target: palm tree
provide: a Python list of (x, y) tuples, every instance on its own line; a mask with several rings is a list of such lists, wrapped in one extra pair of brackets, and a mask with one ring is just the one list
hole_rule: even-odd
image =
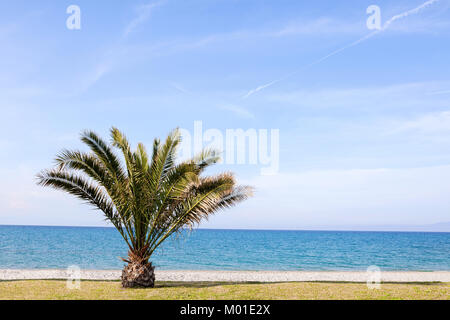
[[(38, 176), (38, 184), (62, 190), (79, 198), (101, 210), (122, 236), (129, 249), (127, 259), (122, 258), (127, 264), (123, 269), (121, 278), (123, 287), (154, 287), (154, 268), (149, 260), (157, 248), (168, 238), (175, 233), (181, 232), (187, 228), (191, 229), (220, 209), (228, 208), (252, 195), (252, 188), (247, 186), (237, 186), (232, 173), (225, 173), (215, 176), (203, 177), (202, 173), (209, 166), (217, 162), (219, 158), (214, 150), (204, 150), (198, 155), (187, 161), (176, 163), (177, 148), (181, 140), (178, 129), (173, 131), (161, 145), (159, 138), (154, 140), (152, 156), (149, 157), (143, 144), (138, 144), (136, 151), (132, 151), (128, 141), (122, 132), (113, 127), (111, 131), (111, 146), (92, 131), (84, 131), (80, 140), (90, 148), (89, 152), (63, 150), (56, 158), (56, 166), (52, 169), (42, 171)], [(124, 159), (125, 167), (113, 149), (119, 149)]]

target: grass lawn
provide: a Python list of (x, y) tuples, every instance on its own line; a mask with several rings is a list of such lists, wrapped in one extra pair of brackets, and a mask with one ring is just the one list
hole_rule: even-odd
[(152, 289), (122, 289), (119, 281), (82, 281), (80, 290), (73, 289), (71, 290), (66, 287), (66, 281), (40, 280), (28, 280), (26, 281), (0, 281), (0, 300), (11, 299), (105, 299), (182, 299), (192, 300), (221, 299), (227, 300), (246, 299), (288, 300), (293, 299), (446, 299), (450, 299), (450, 283), (414, 284), (394, 284), (390, 283), (382, 284), (380, 289), (368, 289), (365, 283), (300, 282), (280, 283), (237, 283), (193, 282), (189, 283), (181, 282), (157, 282), (156, 287)]

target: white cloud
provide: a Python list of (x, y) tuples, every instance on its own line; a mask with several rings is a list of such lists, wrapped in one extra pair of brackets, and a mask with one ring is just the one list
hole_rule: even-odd
[(450, 133), (450, 111), (442, 111), (444, 112), (428, 113), (420, 116), (412, 120), (405, 121), (399, 124), (397, 128), (390, 133), (398, 133), (412, 131), (418, 132), (420, 134), (437, 134)]
[(450, 94), (450, 90), (443, 90), (441, 91), (431, 92), (430, 95), (437, 95), (446, 94)]
[(344, 35), (349, 34), (360, 34), (366, 30), (358, 26), (358, 23), (347, 23), (349, 22), (323, 17), (312, 20), (304, 20), (300, 22), (291, 22), (278, 28), (268, 29), (261, 28), (257, 29), (246, 29), (236, 30), (228, 32), (209, 34), (203, 36), (195, 39), (190, 39), (181, 41), (177, 41), (171, 44), (172, 50), (186, 50), (199, 48), (217, 43), (233, 41), (260, 40), (265, 41), (269, 38), (277, 38), (291, 36), (335, 36), (338, 34)]
[(129, 35), (149, 19), (154, 8), (158, 7), (165, 4), (166, 0), (162, 0), (137, 7), (136, 10), (137, 12), (136, 17), (129, 22), (124, 29), (122, 34), (122, 38), (117, 41), (110, 49), (106, 51), (100, 59), (101, 63), (96, 63), (90, 72), (87, 73), (81, 81), (76, 91), (71, 94), (76, 95), (87, 90), (99, 81), (122, 61), (120, 60), (124, 58), (129, 59), (130, 53), (129, 47), (124, 44)]
[(434, 108), (446, 108), (450, 107), (447, 99), (443, 96), (432, 96), (428, 93), (448, 86), (448, 82), (424, 82), (422, 83), (406, 83), (376, 86), (341, 88), (324, 88), (313, 90), (302, 90), (280, 91), (264, 95), (261, 99), (268, 101), (279, 107), (280, 103), (286, 106), (302, 107), (311, 109), (320, 108), (340, 108), (341, 110), (352, 109), (376, 111), (377, 110), (387, 110), (402, 109), (412, 111), (417, 108), (422, 109), (432, 104)]
[(246, 109), (242, 107), (235, 105), (227, 104), (229, 105), (224, 105), (220, 107), (221, 109), (229, 111), (242, 118), (248, 119), (252, 119), (255, 118), (255, 115)]
[[(257, 214), (259, 220), (274, 227), (286, 227), (299, 228), (303, 225), (324, 225), (357, 224), (369, 225), (382, 224), (427, 224), (448, 221), (450, 209), (450, 203), (448, 199), (448, 190), (450, 190), (450, 166), (397, 169), (367, 169), (288, 172), (269, 177), (261, 176), (244, 183), (256, 186), (256, 196), (245, 209), (245, 218)], [(276, 202), (277, 206), (272, 205)]]
[(183, 86), (181, 84), (174, 82), (173, 82), (169, 84), (171, 85), (171, 86), (180, 92), (184, 94), (191, 95), (193, 94)]
[(358, 23), (350, 23), (346, 21), (338, 20), (326, 17), (322, 17), (317, 19), (307, 21), (303, 20), (290, 23), (278, 30), (266, 32), (263, 35), (277, 37), (299, 35), (325, 35), (348, 34), (359, 34), (368, 31), (364, 28), (364, 24)]
[(125, 28), (123, 32), (123, 36), (126, 37), (137, 29), (137, 28), (148, 20), (154, 8), (158, 7), (162, 5), (167, 1), (164, 0), (163, 1), (159, 1), (139, 6), (136, 10), (137, 12), (137, 16), (132, 20), (131, 20)]

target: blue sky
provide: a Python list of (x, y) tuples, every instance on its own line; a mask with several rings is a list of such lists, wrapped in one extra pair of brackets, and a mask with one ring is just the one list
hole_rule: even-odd
[[(105, 136), (112, 124), (127, 133), (131, 141), (150, 144), (155, 136), (163, 136), (177, 126), (191, 130), (196, 120), (202, 121), (204, 129), (280, 129), (280, 168), (276, 175), (262, 176), (258, 165), (219, 165), (214, 171), (233, 170), (242, 183), (255, 185), (256, 196), (242, 205), (213, 217), (201, 226), (211, 228), (273, 228), (277, 229), (330, 228), (374, 228), (385, 225), (426, 225), (450, 221), (450, 62), (450, 1), (264, 1), (260, 0), (118, 1), (40, 1), (1, 1), (0, 6), (0, 177), (0, 224), (89, 225), (105, 225), (101, 215), (67, 195), (35, 186), (34, 174), (52, 165), (54, 156), (61, 148), (81, 148), (78, 138), (79, 131), (90, 128)], [(397, 16), (387, 28), (365, 39), (372, 31), (366, 27), (367, 7), (374, 4), (380, 7), (382, 25)], [(66, 8), (73, 3), (81, 8), (81, 30), (68, 30)]]

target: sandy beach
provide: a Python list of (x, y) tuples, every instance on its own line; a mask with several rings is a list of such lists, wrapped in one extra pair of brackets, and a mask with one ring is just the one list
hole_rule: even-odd
[[(197, 281), (243, 282), (294, 282), (317, 281), (358, 282), (367, 282), (368, 278), (368, 274), (363, 271), (320, 271), (316, 272), (308, 271), (203, 271), (181, 270), (156, 270), (156, 277), (157, 281), (184, 281), (188, 282)], [(381, 273), (381, 281), (384, 282), (450, 282), (450, 271), (419, 272), (411, 271), (387, 271)], [(66, 270), (58, 269), (34, 270), (24, 270), (0, 269), (0, 280), (23, 280), (66, 279), (70, 276)], [(121, 270), (81, 270), (81, 280), (120, 280)]]

